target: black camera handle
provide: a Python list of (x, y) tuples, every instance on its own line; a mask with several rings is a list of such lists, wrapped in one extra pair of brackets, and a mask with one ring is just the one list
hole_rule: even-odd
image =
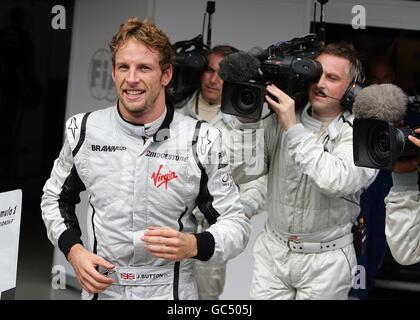
[(324, 5), (329, 1), (327, 0), (318, 0), (314, 2), (314, 12), (313, 23), (313, 27), (311, 31), (312, 33), (316, 33), (315, 31), (316, 15), (317, 7), (317, 2), (319, 3), (320, 3), (320, 16), (318, 33), (318, 38), (321, 45), (325, 45), (326, 35), (326, 28), (324, 18)]
[(206, 11), (209, 16), (207, 28), (207, 44), (208, 48), (211, 48), (211, 43), (212, 25), (212, 15), (215, 11), (215, 1), (207, 1), (207, 4)]
[(320, 4), (321, 5), (320, 16), (320, 22), (318, 34), (321, 45), (323, 45), (325, 44), (326, 36), (326, 28), (324, 18), (324, 5), (329, 1), (327, 0), (317, 0)]

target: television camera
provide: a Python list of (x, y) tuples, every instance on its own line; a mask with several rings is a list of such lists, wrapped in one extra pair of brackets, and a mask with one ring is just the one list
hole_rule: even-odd
[[(259, 60), (252, 68), (259, 70), (250, 70), (249, 66), (242, 69), (243, 74), (233, 69), (240, 69), (241, 61), (235, 61), (235, 59), (240, 60), (244, 55), (235, 54), (225, 57), (226, 63), (221, 62), (221, 72), (224, 80), (222, 95), (222, 112), (238, 116), (255, 120), (260, 120), (266, 93), (267, 95), (266, 86), (270, 83), (274, 84), (293, 98), (298, 105), (307, 101), (307, 88), (310, 81), (316, 81), (322, 74), (322, 64), (312, 59), (318, 54), (320, 45), (316, 34), (309, 34), (303, 37), (296, 38), (269, 46), (267, 49), (256, 47), (250, 50), (247, 54)], [(245, 78), (249, 79), (246, 81), (239, 81)], [(250, 73), (248, 78), (246, 73)]]
[[(212, 15), (215, 11), (215, 1), (207, 1), (206, 11), (204, 16), (202, 33), (192, 39), (178, 42), (172, 45), (175, 57), (173, 76), (168, 86), (170, 94), (169, 98), (174, 104), (178, 104), (188, 97), (200, 87), (200, 79), (202, 71), (207, 67), (207, 53), (211, 46), (211, 31), (212, 33), (211, 22)], [(207, 14), (208, 15), (207, 38), (207, 44), (204, 43), (204, 26)]]
[[(400, 127), (393, 121), (389, 121), (381, 119), (371, 118), (355, 118), (353, 125), (354, 132), (353, 135), (353, 143), (354, 161), (357, 166), (386, 170), (391, 170), (397, 161), (407, 158), (420, 155), (420, 149), (408, 140), (408, 135), (412, 135), (420, 139), (420, 135), (416, 134), (414, 130), (416, 127), (405, 126)], [(420, 95), (415, 96), (409, 96), (406, 98), (407, 102), (407, 112), (414, 117), (420, 117)]]

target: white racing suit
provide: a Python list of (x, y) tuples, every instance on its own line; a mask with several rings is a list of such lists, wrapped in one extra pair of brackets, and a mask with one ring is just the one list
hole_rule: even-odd
[(402, 174), (393, 173), (393, 186), (385, 199), (386, 209), (386, 220), (385, 233), (390, 250), (395, 260), (402, 265), (408, 265), (420, 262), (420, 198), (419, 189), (417, 183), (418, 175), (416, 171)]
[(196, 234), (198, 251), (197, 259), (221, 263), (239, 254), (246, 246), (250, 232), (249, 220), (244, 215), (237, 188), (231, 177), (219, 131), (207, 125), (174, 112), (172, 107), (168, 107), (165, 119), (154, 136), (147, 139), (140, 135), (140, 127), (124, 121), (115, 106), (110, 108), (71, 117), (66, 123), (66, 137), (59, 158), (55, 161), (50, 178), (45, 184), (41, 207), (49, 238), (66, 256), (73, 245), (80, 242), (81, 233), (75, 212), (75, 205), (80, 201), (79, 193), (86, 189), (89, 195), (88, 226), (88, 249), (116, 266), (116, 272), (109, 274), (118, 281), (100, 294), (81, 293), (84, 299), (198, 299), (196, 285), (193, 275), (193, 259), (187, 259), (177, 262), (156, 258), (144, 250), (141, 237), (148, 226), (167, 226), (186, 233), (196, 233), (197, 223), (192, 211), (198, 205), (212, 224), (206, 231)]
[[(352, 126), (353, 116), (348, 112), (342, 113), (333, 120), (324, 132), (320, 132), (321, 123), (309, 115), (310, 104), (297, 112), (297, 124), (285, 132), (279, 125), (275, 114), (260, 122), (264, 132), (245, 128), (255, 128), (256, 124), (241, 124), (237, 119), (230, 125), (244, 130), (234, 130), (239, 135), (252, 135), (258, 149), (253, 154), (249, 151), (256, 148), (250, 143), (245, 146), (245, 156), (253, 155), (255, 159), (235, 157), (234, 176), (246, 181), (268, 171), (267, 202), (268, 219), (263, 232), (258, 236), (254, 248), (254, 267), (250, 295), (256, 299), (346, 299), (352, 284), (352, 278), (356, 265), (356, 258), (353, 245), (352, 225), (360, 210), (358, 205), (362, 188), (366, 187), (374, 180), (376, 171), (371, 169), (356, 167), (353, 161), (353, 134)], [(239, 153), (241, 147), (237, 145), (230, 151)]]
[[(194, 260), (194, 272), (197, 282), (199, 297), (202, 300), (217, 300), (223, 292), (225, 281), (226, 263), (212, 263)], [(253, 181), (239, 185), (240, 197), (246, 216), (251, 217), (259, 212), (264, 204), (266, 199), (267, 187), (266, 177), (265, 175)], [(191, 97), (182, 103), (174, 110), (198, 120), (201, 120), (197, 112), (199, 91), (196, 91)], [(226, 146), (229, 142), (230, 132), (232, 129), (226, 124), (230, 118), (219, 111), (209, 124), (212, 125), (221, 131), (223, 142)], [(210, 226), (198, 207), (193, 212), (197, 219), (199, 230), (204, 231)], [(228, 159), (231, 157), (228, 153)]]

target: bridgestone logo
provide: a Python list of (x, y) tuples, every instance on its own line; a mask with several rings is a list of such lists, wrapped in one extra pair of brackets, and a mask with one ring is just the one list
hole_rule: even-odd
[(112, 146), (106, 145), (102, 146), (98, 145), (92, 145), (92, 151), (106, 152), (110, 152), (123, 151), (127, 149), (126, 147), (122, 146)]
[(188, 156), (176, 155), (165, 153), (154, 152), (149, 150), (148, 150), (146, 154), (146, 157), (150, 157), (166, 159), (171, 160), (187, 162), (188, 160)]

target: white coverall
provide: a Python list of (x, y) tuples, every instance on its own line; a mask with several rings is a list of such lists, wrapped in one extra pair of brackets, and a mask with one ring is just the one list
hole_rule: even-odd
[(408, 265), (420, 262), (420, 198), (419, 189), (417, 183), (418, 175), (415, 171), (413, 172), (399, 174), (393, 172), (393, 186), (385, 199), (386, 209), (386, 220), (385, 233), (390, 250), (395, 260), (402, 265)]
[[(198, 255), (194, 258), (222, 263), (239, 254), (246, 246), (250, 231), (249, 219), (245, 217), (239, 198), (239, 193), (232, 179), (219, 131), (213, 127), (177, 113), (169, 105), (157, 131), (150, 135), (145, 135), (143, 126), (134, 125), (122, 119), (117, 106), (71, 117), (66, 124), (66, 136), (59, 158), (55, 161), (50, 177), (44, 187), (41, 208), (49, 239), (67, 256), (72, 246), (80, 241), (81, 232), (74, 208), (79, 201), (79, 193), (86, 189), (89, 196), (88, 223), (88, 249), (116, 266), (112, 273), (106, 273), (117, 281), (100, 294), (81, 293), (84, 299), (197, 299), (198, 295), (193, 274), (193, 259), (184, 259), (180, 261), (172, 261), (155, 257), (145, 250), (141, 237), (148, 226), (167, 226), (183, 232), (196, 234)], [(198, 205), (212, 225), (206, 231), (197, 233), (197, 222), (191, 211)]]
[[(358, 205), (362, 189), (367, 188), (377, 175), (375, 170), (355, 166), (353, 160), (353, 115), (346, 111), (337, 116), (322, 133), (321, 122), (310, 116), (310, 104), (297, 111), (297, 124), (285, 132), (279, 125), (275, 114), (256, 124), (243, 124), (237, 119), (231, 123), (238, 135), (252, 135), (257, 146), (256, 159), (240, 159), (239, 153), (251, 156), (252, 143), (244, 146), (242, 151), (238, 145), (229, 151), (238, 153), (232, 172), (239, 182), (246, 181), (268, 172), (267, 203), (268, 219), (263, 232), (258, 236), (254, 248), (254, 267), (250, 295), (256, 299), (347, 299), (356, 265), (356, 261), (351, 230), (353, 223), (361, 210)], [(255, 165), (253, 170), (247, 170), (246, 163)], [(253, 128), (260, 127), (264, 129), (263, 134)], [(261, 168), (260, 172), (254, 168)]]

